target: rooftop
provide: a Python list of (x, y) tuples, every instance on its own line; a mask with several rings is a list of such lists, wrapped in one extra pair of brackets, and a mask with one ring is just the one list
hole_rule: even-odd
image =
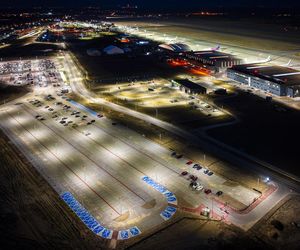
[(212, 60), (225, 61), (233, 59), (239, 59), (235, 56), (227, 53), (225, 53), (215, 50), (209, 50), (205, 51), (197, 51), (189, 52), (186, 54), (197, 56), (207, 60)]
[(300, 85), (300, 71), (298, 71), (294, 69), (282, 66), (273, 65), (267, 64), (246, 64), (244, 65), (236, 65), (231, 68), (235, 70), (241, 72), (267, 80), (271, 81), (288, 86)]
[(206, 89), (204, 87), (187, 79), (174, 79), (173, 81), (189, 89), (194, 90), (199, 90), (199, 89), (201, 90)]

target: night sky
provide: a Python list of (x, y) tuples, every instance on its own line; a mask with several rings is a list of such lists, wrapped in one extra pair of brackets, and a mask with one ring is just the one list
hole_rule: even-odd
[(162, 8), (167, 9), (185, 9), (207, 7), (257, 7), (287, 7), (291, 8), (296, 6), (299, 7), (300, 5), (300, 1), (294, 0), (1, 0), (2, 7), (30, 7), (37, 6), (60, 7), (65, 7), (92, 6), (115, 7), (124, 5), (128, 3), (134, 5), (138, 5), (139, 8), (145, 8), (158, 9)]

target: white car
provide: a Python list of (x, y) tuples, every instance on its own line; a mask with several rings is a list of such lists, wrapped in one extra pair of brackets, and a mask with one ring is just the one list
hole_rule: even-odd
[(202, 191), (204, 187), (203, 186), (199, 184), (195, 189), (198, 191)]

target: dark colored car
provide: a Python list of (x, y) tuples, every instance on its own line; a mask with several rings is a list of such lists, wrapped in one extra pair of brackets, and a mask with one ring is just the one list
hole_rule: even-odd
[(212, 191), (209, 189), (205, 189), (204, 192), (206, 194), (210, 194)]
[(194, 164), (193, 167), (194, 169), (201, 170), (203, 168), (198, 164)]
[(213, 174), (213, 172), (209, 171), (211, 172), (207, 173), (208, 176), (212, 176)]
[(193, 175), (190, 175), (189, 177), (192, 181), (196, 182), (195, 181), (199, 178)]
[(221, 191), (220, 191), (216, 192), (217, 197), (218, 196), (220, 196), (224, 193)]
[(178, 159), (181, 159), (183, 156), (181, 153), (179, 156), (178, 154), (176, 158)]
[(204, 171), (204, 174), (208, 174), (209, 172), (208, 168), (207, 170), (206, 168)]
[(189, 173), (187, 171), (183, 171), (181, 174), (183, 176), (185, 176)]
[(186, 162), (187, 165), (191, 165), (193, 163), (190, 159), (190, 161)]

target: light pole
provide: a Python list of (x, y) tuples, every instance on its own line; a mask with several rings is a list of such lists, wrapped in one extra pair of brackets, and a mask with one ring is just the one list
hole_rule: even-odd
[(213, 199), (211, 199), (212, 203), (211, 214), (211, 219), (213, 219)]

